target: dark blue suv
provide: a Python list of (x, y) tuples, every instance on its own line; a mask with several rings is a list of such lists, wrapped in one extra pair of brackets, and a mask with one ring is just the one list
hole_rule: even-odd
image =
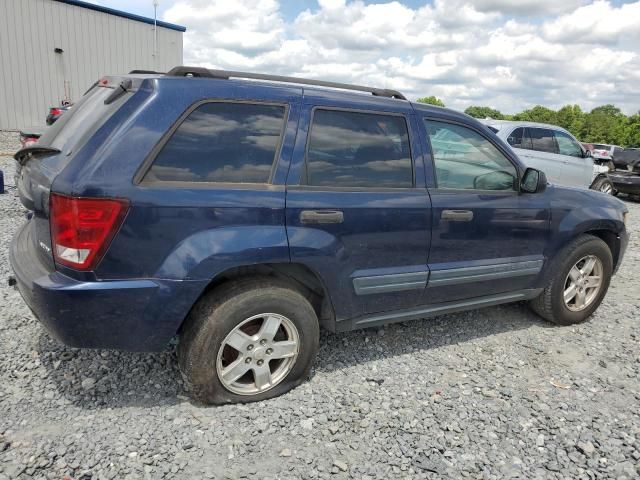
[(482, 124), (460, 112), (409, 102), (397, 91), (284, 77), (179, 67), (165, 74), (136, 74), (103, 78), (33, 146), (17, 152), (19, 192), (30, 218), (12, 242), (11, 261), (22, 297), (51, 334), (70, 346), (147, 351), (162, 349), (177, 334), (179, 366), (195, 398), (206, 403), (249, 402), (280, 395), (307, 377), (317, 350), (320, 326), (338, 332), (526, 299), (543, 318), (564, 325), (585, 320), (600, 304), (627, 246), (626, 209), (621, 201), (598, 192), (548, 186), (543, 172), (525, 168), (511, 149)]

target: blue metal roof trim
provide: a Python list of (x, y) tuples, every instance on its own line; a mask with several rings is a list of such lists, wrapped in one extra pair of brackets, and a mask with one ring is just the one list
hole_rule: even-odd
[[(106, 7), (78, 0), (54, 0), (59, 2), (88, 9), (113, 15), (141, 22), (153, 25), (154, 21), (153, 19)], [(186, 27), (161, 21), (157, 21), (157, 26), (166, 28), (182, 32), (186, 32)]]

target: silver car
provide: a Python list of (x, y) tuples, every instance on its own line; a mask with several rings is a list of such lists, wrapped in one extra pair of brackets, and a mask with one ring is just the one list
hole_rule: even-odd
[(508, 143), (527, 166), (543, 170), (550, 181), (555, 184), (585, 188), (589, 188), (609, 194), (614, 192), (613, 185), (607, 174), (610, 169), (606, 166), (595, 164), (592, 158), (587, 153), (578, 140), (562, 127), (540, 123), (486, 119), (481, 121), (494, 131), (496, 135)]
[(593, 150), (592, 155), (596, 160), (609, 161), (614, 160), (615, 156), (624, 150), (622, 147), (616, 145), (600, 144), (593, 144)]

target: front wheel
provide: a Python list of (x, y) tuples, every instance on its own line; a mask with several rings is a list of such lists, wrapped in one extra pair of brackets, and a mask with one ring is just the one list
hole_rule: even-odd
[(615, 190), (612, 182), (606, 177), (603, 177), (596, 180), (592, 186), (591, 189), (610, 195), (613, 195)]
[(314, 309), (302, 294), (285, 283), (277, 280), (266, 279), (234, 282), (212, 292), (199, 301), (191, 313), (183, 330), (178, 348), (179, 366), (187, 386), (196, 400), (208, 404), (243, 403), (263, 400), (281, 395), (301, 383), (308, 375), (318, 348), (319, 338), (319, 325)]
[(581, 235), (566, 247), (557, 255), (558, 263), (547, 286), (539, 296), (530, 302), (532, 309), (539, 315), (547, 320), (560, 325), (569, 325), (584, 321), (596, 310), (602, 301), (609, 287), (613, 269), (613, 263), (611, 251), (606, 243), (600, 239), (591, 235)]

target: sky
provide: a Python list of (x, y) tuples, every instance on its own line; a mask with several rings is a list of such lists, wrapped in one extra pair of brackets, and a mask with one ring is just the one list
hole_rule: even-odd
[[(491, 106), (507, 113), (515, 113), (538, 104), (553, 108), (576, 103), (586, 110), (611, 102), (628, 114), (640, 111), (640, 1), (536, 0), (422, 0), (377, 1), (321, 0), (313, 1), (277, 0), (159, 0), (159, 19), (187, 27), (184, 37), (184, 64), (288, 75), (369, 85), (400, 90), (410, 99), (433, 95), (442, 99), (447, 106), (461, 110), (471, 105)], [(153, 0), (93, 0), (101, 5), (153, 17)]]

